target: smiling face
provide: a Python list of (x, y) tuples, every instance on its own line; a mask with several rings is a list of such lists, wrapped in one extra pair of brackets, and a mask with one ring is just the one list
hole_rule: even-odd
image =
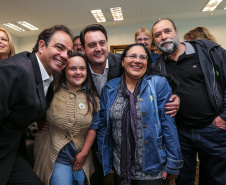
[(146, 73), (147, 69), (147, 54), (145, 50), (140, 46), (133, 46), (133, 47), (129, 49), (127, 53), (125, 58), (124, 58), (122, 62), (122, 66), (123, 66), (125, 71), (125, 75), (126, 79), (132, 79), (137, 81), (138, 80)]
[(154, 25), (153, 30), (153, 37), (156, 45), (159, 50), (164, 53), (168, 55), (173, 53), (178, 49), (179, 45), (179, 40), (177, 31), (174, 28), (172, 24), (169, 20), (163, 20)]
[(108, 48), (107, 41), (104, 34), (100, 31), (88, 31), (85, 35), (85, 52), (89, 60), (91, 68), (95, 68), (95, 66), (105, 66), (108, 56)]
[(136, 43), (142, 44), (148, 49), (150, 49), (151, 44), (151, 40), (149, 36), (148, 36), (143, 32), (142, 32), (138, 35), (137, 35), (136, 39)]
[(4, 31), (0, 31), (0, 60), (6, 58), (8, 58), (10, 52), (10, 48), (9, 41), (8, 37)]
[(58, 31), (54, 33), (50, 39), (48, 45), (42, 40), (39, 41), (39, 49), (37, 53), (38, 56), (44, 67), (49, 75), (60, 72), (67, 64), (69, 60), (69, 56), (71, 55), (73, 45), (71, 37), (65, 32), (63, 31)]
[(78, 56), (76, 56), (69, 59), (69, 63), (67, 67), (66, 68), (65, 72), (66, 78), (66, 86), (71, 90), (75, 91), (81, 89), (84, 82), (85, 82), (87, 75), (87, 67), (85, 61), (82, 57)]

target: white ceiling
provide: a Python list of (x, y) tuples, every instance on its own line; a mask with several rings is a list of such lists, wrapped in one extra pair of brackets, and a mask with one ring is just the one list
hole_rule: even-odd
[[(114, 22), (109, 9), (113, 7), (122, 7), (124, 20), (115, 22), (117, 26), (131, 24), (140, 24), (149, 22), (153, 22), (160, 18), (168, 17), (174, 19), (182, 19), (199, 18), (209, 16), (209, 12), (200, 12), (209, 0), (0, 0), (0, 27), (3, 27), (15, 36), (22, 37), (36, 35), (41, 31), (56, 24), (62, 24), (67, 26), (72, 30), (79, 30), (87, 25), (97, 23), (92, 15), (91, 16), (90, 10), (97, 9), (101, 9), (106, 17), (107, 22), (101, 24), (106, 27), (113, 26)], [(24, 20), (32, 24), (40, 29), (39, 31), (16, 32), (2, 25), (2, 23), (16, 21), (19, 20)], [(214, 16), (222, 16), (226, 15), (226, 10), (223, 9), (226, 7), (226, 0), (223, 0), (222, 2), (214, 12)]]

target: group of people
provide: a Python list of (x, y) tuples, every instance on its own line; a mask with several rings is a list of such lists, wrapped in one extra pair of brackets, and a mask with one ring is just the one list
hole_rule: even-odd
[[(137, 30), (135, 34), (135, 44), (129, 45), (122, 54), (108, 53), (108, 39), (106, 30), (102, 25), (94, 24), (86, 26), (81, 32), (79, 36), (73, 38), (68, 28), (62, 25), (58, 25), (44, 30), (39, 35), (32, 53), (24, 52), (15, 55), (14, 47), (10, 44), (11, 38), (5, 30), (0, 29), (0, 55), (1, 59), (0, 64), (0, 116), (0, 179), (1, 184), (16, 185), (22, 184), (43, 185), (67, 185), (71, 184), (80, 185), (86, 184), (97, 185), (103, 185), (103, 175), (108, 175), (113, 168), (115, 174), (115, 184), (120, 185), (165, 185), (172, 179), (176, 179), (176, 185), (194, 185), (196, 170), (196, 156), (198, 151), (200, 163), (200, 185), (223, 185), (226, 181), (226, 71), (226, 51), (216, 43), (206, 40), (179, 42), (177, 28), (172, 20), (166, 18), (156, 21), (151, 30), (145, 27)], [(35, 159), (34, 170), (25, 159), (25, 130), (27, 126), (36, 121), (39, 125), (40, 132), (36, 134), (34, 151)], [(162, 54), (154, 54), (150, 52), (151, 42), (155, 45)]]

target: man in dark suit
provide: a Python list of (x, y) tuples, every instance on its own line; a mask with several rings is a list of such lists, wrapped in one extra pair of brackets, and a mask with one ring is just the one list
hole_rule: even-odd
[[(122, 72), (122, 66), (120, 57), (120, 54), (112, 53), (108, 53), (107, 33), (105, 29), (102, 25), (97, 24), (93, 24), (87, 26), (81, 31), (80, 38), (82, 46), (89, 61), (89, 66), (91, 70), (92, 77), (93, 83), (94, 83), (99, 96), (101, 96), (101, 91), (106, 82), (114, 78), (121, 76)], [(93, 158), (95, 169), (95, 171), (91, 178), (91, 185), (103, 185), (103, 171), (102, 167), (99, 163), (95, 153), (97, 149), (97, 142), (95, 141), (92, 148), (93, 152)]]
[(91, 70), (92, 76), (92, 78), (99, 96), (101, 95), (101, 91), (106, 82), (114, 78), (118, 77), (122, 74), (121, 55), (119, 54), (113, 53), (109, 53), (108, 50), (108, 40), (107, 33), (105, 29), (102, 25), (96, 24), (91, 24), (93, 25), (89, 25), (82, 30), (80, 34), (80, 38), (82, 46), (84, 49), (85, 53), (89, 60), (89, 65)]
[(44, 30), (39, 36), (32, 53), (26, 52), (21, 53), (0, 62), (0, 72), (1, 76), (0, 81), (0, 172), (0, 181), (1, 185), (41, 185), (43, 184), (33, 171), (23, 155), (23, 151), (22, 146), (25, 146), (23, 137), (24, 131), (28, 125), (35, 121), (44, 117), (46, 109), (46, 102), (45, 98), (50, 84), (53, 79), (52, 74), (59, 72), (67, 65), (69, 56), (71, 55), (72, 45), (71, 34), (67, 27), (60, 25)]

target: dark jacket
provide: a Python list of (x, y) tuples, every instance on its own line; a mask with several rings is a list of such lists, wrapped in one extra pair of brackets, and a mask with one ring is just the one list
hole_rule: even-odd
[[(108, 56), (109, 67), (108, 71), (107, 82), (110, 80), (121, 76), (123, 68), (122, 69), (121, 55), (116, 53), (109, 53)], [(95, 84), (92, 78), (92, 82), (93, 86), (94, 87), (96, 88)]]
[[(214, 109), (218, 115), (219, 114), (222, 119), (226, 121), (226, 50), (225, 50), (217, 44), (211, 41), (207, 40), (198, 40), (194, 41), (188, 41), (191, 43), (195, 43), (196, 45), (199, 58), (201, 67), (204, 75), (204, 78), (208, 94), (210, 101), (214, 108)], [(165, 59), (166, 57), (163, 53), (152, 66), (153, 70), (155, 70), (166, 74)]]
[(0, 82), (0, 173), (0, 179), (1, 185), (6, 185), (14, 165), (15, 159), (22, 146), (25, 146), (20, 142), (26, 142), (22, 139), (23, 137), (24, 131), (27, 127), (27, 126), (35, 121), (44, 117), (46, 109), (46, 105), (44, 92), (40, 69), (36, 56), (27, 52), (23, 52), (14, 56), (0, 61), (0, 75), (1, 73)]

